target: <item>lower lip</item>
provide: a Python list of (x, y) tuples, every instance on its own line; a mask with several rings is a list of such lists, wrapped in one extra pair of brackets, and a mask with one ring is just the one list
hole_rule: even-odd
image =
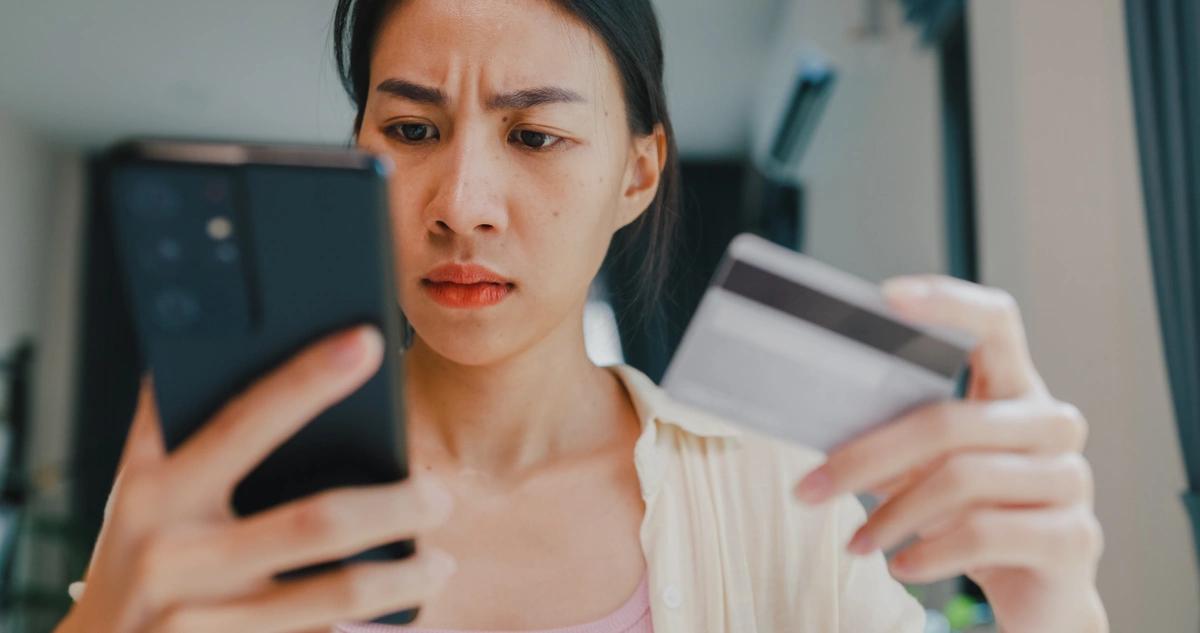
[(511, 290), (511, 285), (502, 283), (486, 283), (460, 284), (448, 282), (433, 282), (422, 280), (421, 285), (434, 301), (446, 307), (467, 309), (485, 307), (497, 304), (504, 300)]

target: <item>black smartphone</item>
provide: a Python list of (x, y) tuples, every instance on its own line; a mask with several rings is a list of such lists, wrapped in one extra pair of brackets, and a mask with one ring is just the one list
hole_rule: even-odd
[[(233, 508), (242, 517), (331, 488), (392, 482), (408, 477), (401, 365), (403, 327), (396, 296), (386, 191), (387, 163), (352, 149), (154, 140), (124, 142), (107, 152), (101, 165), (103, 200), (108, 203), (143, 362), (152, 375), (167, 451), (180, 446), (228, 400), (308, 344), (339, 329), (363, 323), (375, 324), (384, 335), (386, 352), (380, 370), (355, 393), (318, 416), (277, 449), (235, 488)], [(369, 559), (402, 559), (415, 553), (412, 539), (377, 547), (347, 559), (285, 572), (285, 579)], [(399, 625), (416, 619), (416, 608), (374, 620)]]

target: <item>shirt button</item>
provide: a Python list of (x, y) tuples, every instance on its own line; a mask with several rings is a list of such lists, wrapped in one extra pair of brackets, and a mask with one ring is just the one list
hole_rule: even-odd
[(682, 605), (682, 593), (676, 585), (672, 584), (669, 584), (663, 588), (662, 599), (665, 605), (673, 610)]

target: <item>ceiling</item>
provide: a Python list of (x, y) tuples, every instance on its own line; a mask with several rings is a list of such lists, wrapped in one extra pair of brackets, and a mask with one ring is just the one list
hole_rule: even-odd
[[(188, 135), (339, 143), (348, 139), (351, 113), (332, 67), (329, 51), (332, 0), (52, 0), (8, 1), (0, 21), (0, 110), (60, 143), (93, 147), (130, 134)], [(668, 94), (683, 153), (716, 156), (744, 153), (747, 142), (749, 108), (760, 77), (752, 70), (761, 66), (776, 18), (786, 0), (657, 0), (667, 52)]]

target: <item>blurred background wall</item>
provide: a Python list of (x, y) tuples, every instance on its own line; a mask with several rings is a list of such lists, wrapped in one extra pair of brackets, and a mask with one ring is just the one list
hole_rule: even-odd
[[(1193, 631), (1199, 620), (1197, 575), (1178, 493), (1184, 485), (1165, 379), (1142, 220), (1121, 0), (1010, 0), (972, 3), (968, 9), (982, 282), (1011, 290), (1023, 307), (1035, 360), (1058, 397), (1077, 403), (1093, 423), (1088, 453), (1097, 474), (1097, 508), (1108, 540), (1099, 583), (1115, 631)], [(178, 0), (45, 0), (7, 4), (0, 20), (0, 353), (27, 336), (37, 345), (29, 467), (39, 502), (50, 516), (66, 507), (71, 429), (90, 403), (77, 401), (80, 301), (89, 153), (120, 136), (138, 133), (345, 143), (352, 117), (328, 59), (330, 0), (216, 0), (200, 3)], [(807, 50), (829, 59), (838, 71), (837, 85), (795, 176), (803, 184), (804, 239), (808, 253), (875, 280), (903, 272), (944, 272), (947, 264), (936, 59), (891, 0), (659, 0), (668, 56), (668, 90), (684, 157), (695, 165), (744, 163), (771, 128), (798, 53)]]
[(1035, 360), (1057, 397), (1076, 403), (1090, 419), (1091, 433), (1087, 454), (1096, 472), (1096, 508), (1108, 542), (1098, 578), (1114, 631), (1191, 631), (1198, 625), (1197, 584), (1186, 517), (1178, 497), (1185, 484), (1168, 393), (1148, 259), (1134, 131), (1123, 7), (1117, 0), (1016, 1), (971, 3), (979, 171), (982, 274), (985, 282), (1012, 290), (1022, 307)]

